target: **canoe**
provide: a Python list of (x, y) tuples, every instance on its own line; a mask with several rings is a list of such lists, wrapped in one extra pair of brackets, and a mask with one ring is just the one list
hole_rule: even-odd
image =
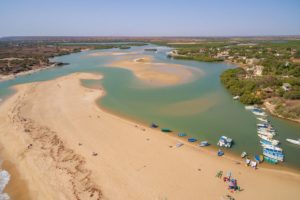
[(171, 132), (171, 129), (167, 128), (162, 128), (161, 131), (164, 132)]
[(157, 128), (159, 126), (157, 124), (153, 123), (149, 126), (152, 128)]
[(219, 149), (217, 155), (219, 156), (223, 156), (224, 154), (224, 152)]
[(198, 139), (192, 138), (188, 138), (188, 142), (196, 142), (197, 140)]

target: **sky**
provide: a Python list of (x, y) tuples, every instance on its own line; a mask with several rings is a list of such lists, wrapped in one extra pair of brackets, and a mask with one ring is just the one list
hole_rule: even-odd
[(14, 0), (0, 0), (0, 36), (116, 36), (255, 36), (278, 35), (300, 35), (300, 0), (122, 0)]

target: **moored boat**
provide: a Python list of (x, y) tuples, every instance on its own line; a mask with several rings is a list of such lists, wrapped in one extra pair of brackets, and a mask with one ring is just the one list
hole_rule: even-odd
[(269, 163), (273, 164), (277, 164), (279, 162), (275, 159), (271, 158), (267, 156), (264, 156), (264, 160), (268, 162)]
[(179, 138), (180, 137), (184, 137), (188, 135), (185, 133), (178, 133)]
[(264, 135), (258, 134), (259, 137), (263, 140), (270, 142), (270, 144), (277, 145), (279, 144), (279, 141), (274, 139), (272, 139)]
[(265, 118), (257, 117), (258, 120), (266, 123), (268, 123), (270, 122), (266, 119)]
[(282, 148), (272, 145), (268, 144), (262, 144), (262, 146), (263, 148), (275, 150), (283, 152), (281, 151), (283, 151)]
[(209, 143), (206, 141), (201, 141), (199, 145), (201, 147), (209, 146)]
[(284, 158), (284, 154), (280, 152), (272, 150), (266, 149), (263, 150), (263, 155), (276, 160), (279, 161), (283, 162)]
[(223, 156), (224, 154), (224, 152), (223, 151), (219, 149), (217, 153), (218, 156)]
[(217, 145), (221, 147), (225, 147), (230, 148), (232, 146), (233, 140), (230, 138), (225, 136), (221, 136), (217, 144)]
[(290, 139), (288, 138), (285, 140), (293, 144), (300, 145), (300, 139), (296, 140)]
[(161, 131), (164, 132), (172, 132), (171, 129), (167, 128), (162, 128)]
[(256, 106), (249, 105), (244, 107), (246, 108), (244, 109), (248, 110), (252, 110), (256, 108)]
[(198, 140), (195, 138), (188, 138), (188, 142), (196, 142)]

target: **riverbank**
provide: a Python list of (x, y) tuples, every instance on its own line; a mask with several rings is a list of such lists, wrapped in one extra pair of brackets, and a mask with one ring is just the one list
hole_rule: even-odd
[[(100, 79), (101, 75), (81, 73), (77, 73), (49, 81), (19, 85), (14, 88), (18, 91), (0, 105), (0, 118), (3, 123), (0, 126), (3, 149), (10, 162), (16, 166), (21, 178), (25, 181), (32, 199), (102, 199), (218, 199), (224, 195), (229, 194), (238, 199), (280, 199), (284, 196), (289, 199), (296, 199), (300, 198), (298, 189), (300, 185), (300, 175), (289, 172), (261, 168), (256, 170), (237, 164), (236, 160), (218, 157), (185, 142), (183, 147), (175, 148), (178, 138), (167, 136), (158, 131), (123, 119), (105, 112), (95, 104), (95, 100), (104, 95), (104, 90), (91, 89), (81, 86), (80, 79)], [(218, 170), (231, 171), (243, 191), (235, 193), (229, 193), (226, 184), (215, 176)]]

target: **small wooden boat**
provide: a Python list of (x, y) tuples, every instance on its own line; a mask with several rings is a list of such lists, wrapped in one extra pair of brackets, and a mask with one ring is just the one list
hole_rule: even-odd
[(201, 142), (200, 142), (199, 146), (202, 147), (209, 146), (209, 143), (207, 141), (203, 141)]
[(188, 135), (185, 133), (178, 133), (179, 138), (180, 137), (184, 137)]
[(157, 124), (153, 123), (149, 126), (152, 128), (158, 128), (159, 126)]
[(257, 162), (260, 163), (263, 161), (264, 157), (261, 155), (255, 155), (254, 157)]
[(177, 143), (176, 146), (178, 148), (184, 145), (183, 143)]
[(224, 152), (223, 151), (219, 149), (217, 153), (218, 156), (223, 156), (224, 154)]
[(172, 132), (171, 129), (167, 128), (162, 128), (161, 131), (164, 132)]
[(198, 140), (195, 138), (188, 138), (188, 142), (196, 142)]

